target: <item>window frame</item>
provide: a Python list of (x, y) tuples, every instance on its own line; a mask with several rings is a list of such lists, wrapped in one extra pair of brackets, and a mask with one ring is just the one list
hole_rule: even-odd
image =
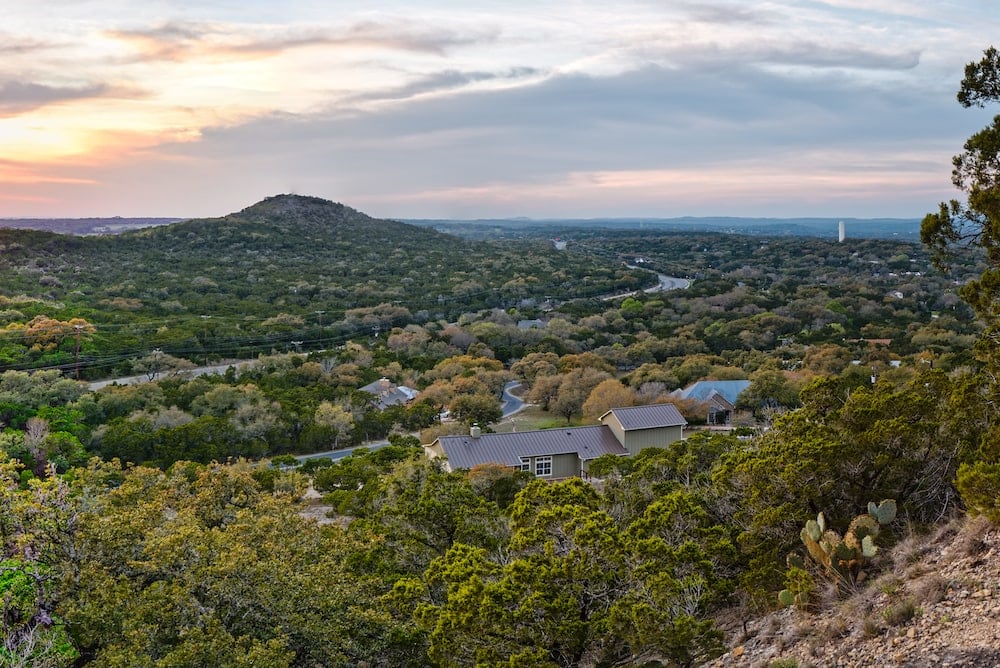
[(552, 477), (553, 473), (553, 456), (540, 456), (535, 458), (534, 464), (535, 477)]

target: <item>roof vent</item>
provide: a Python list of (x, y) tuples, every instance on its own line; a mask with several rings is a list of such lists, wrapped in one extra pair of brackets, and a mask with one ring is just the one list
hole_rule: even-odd
[(470, 429), (470, 436), (473, 438), (479, 438), (481, 435), (481, 429), (477, 423), (473, 423)]

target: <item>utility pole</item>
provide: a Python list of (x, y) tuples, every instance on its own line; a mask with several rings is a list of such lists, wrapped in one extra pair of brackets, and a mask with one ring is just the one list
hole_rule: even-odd
[(203, 320), (204, 324), (204, 342), (203, 344), (205, 348), (205, 366), (207, 367), (209, 363), (208, 360), (209, 353), (208, 344), (208, 320), (213, 316), (209, 315), (202, 315), (200, 316)]
[(75, 376), (76, 380), (79, 380), (79, 355), (81, 344), (81, 337), (84, 326), (80, 324), (75, 324), (73, 327), (75, 331), (76, 340), (75, 353)]

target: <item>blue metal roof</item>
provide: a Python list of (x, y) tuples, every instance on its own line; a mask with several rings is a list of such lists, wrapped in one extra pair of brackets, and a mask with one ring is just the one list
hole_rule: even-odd
[(750, 384), (750, 380), (704, 380), (699, 381), (675, 393), (682, 398), (703, 401), (710, 399), (713, 393), (719, 394), (735, 406), (738, 397)]

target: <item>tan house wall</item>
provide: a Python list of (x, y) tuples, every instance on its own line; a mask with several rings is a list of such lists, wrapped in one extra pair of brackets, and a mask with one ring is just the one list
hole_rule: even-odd
[(625, 430), (615, 414), (611, 412), (604, 418), (603, 423), (611, 429), (616, 439), (624, 445), (625, 441)]
[(662, 427), (651, 429), (633, 430), (626, 432), (623, 444), (630, 455), (635, 455), (645, 448), (655, 447), (662, 448), (683, 437), (683, 426)]
[(443, 448), (437, 439), (433, 443), (423, 446), (425, 450), (425, 456), (432, 460), (440, 458), (446, 460), (445, 468), (449, 471), (451, 471), (451, 467), (447, 462)]

